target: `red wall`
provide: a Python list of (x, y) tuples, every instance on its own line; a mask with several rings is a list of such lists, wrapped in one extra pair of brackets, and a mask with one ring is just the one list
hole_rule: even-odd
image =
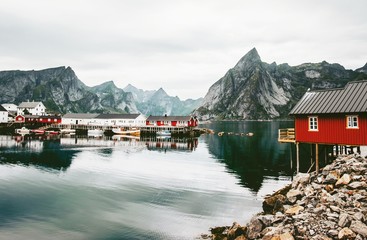
[(295, 121), (296, 141), (299, 142), (313, 143), (328, 144), (351, 145), (367, 145), (367, 114), (357, 114), (359, 119), (358, 121), (359, 127), (358, 129), (349, 129), (345, 126), (347, 126), (346, 114), (340, 115), (309, 115), (318, 117), (318, 131), (309, 131), (308, 116), (296, 116)]

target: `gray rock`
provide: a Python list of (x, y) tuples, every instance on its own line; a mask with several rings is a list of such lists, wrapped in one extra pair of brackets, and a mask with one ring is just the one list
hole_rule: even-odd
[(347, 186), (351, 189), (362, 189), (367, 187), (367, 183), (365, 182), (353, 182), (351, 183)]
[(351, 221), (349, 215), (345, 213), (342, 213), (341, 215), (340, 213), (338, 225), (341, 227), (347, 227), (345, 226), (349, 225), (350, 221)]
[(310, 175), (306, 173), (298, 173), (294, 178), (292, 184), (292, 188), (295, 189), (297, 188), (299, 184), (304, 185), (308, 183), (309, 183), (310, 179)]
[(367, 225), (360, 221), (352, 221), (351, 226), (350, 224), (350, 229), (354, 232), (361, 235), (366, 238), (367, 238)]

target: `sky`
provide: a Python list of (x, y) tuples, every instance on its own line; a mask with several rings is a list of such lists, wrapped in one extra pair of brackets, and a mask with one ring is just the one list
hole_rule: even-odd
[(162, 87), (170, 96), (177, 96), (181, 99), (204, 97), (211, 85), (217, 81), (249, 51), (255, 46), (263, 62), (287, 63), (294, 66), (309, 62), (320, 62), (339, 63), (347, 69), (356, 69), (367, 63), (367, 0), (361, 0), (255, 0), (61, 0), (0, 0), (0, 70), (38, 70), (62, 66), (70, 66), (82, 82), (89, 86), (94, 86), (112, 80), (118, 87), (124, 88), (128, 83), (145, 90), (156, 90)]

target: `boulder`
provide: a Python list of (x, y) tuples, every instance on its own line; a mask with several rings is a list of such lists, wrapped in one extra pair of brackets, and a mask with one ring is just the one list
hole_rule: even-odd
[(358, 221), (352, 221), (351, 226), (350, 224), (350, 229), (354, 232), (361, 235), (366, 238), (367, 238), (367, 228), (366, 224), (362, 223), (364, 222)]

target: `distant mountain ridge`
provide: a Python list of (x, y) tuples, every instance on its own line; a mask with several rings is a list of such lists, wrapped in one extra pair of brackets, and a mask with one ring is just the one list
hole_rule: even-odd
[(25, 101), (42, 101), (49, 112), (62, 113), (66, 113), (70, 112), (75, 113), (142, 113), (146, 115), (162, 115), (166, 114), (185, 115), (190, 114), (193, 110), (199, 106), (200, 100), (190, 100), (182, 101), (177, 97), (170, 97), (163, 89), (147, 91), (141, 90), (129, 84), (125, 89), (121, 89), (116, 86), (113, 81), (108, 81), (93, 87), (88, 87), (79, 79), (71, 67), (59, 67), (41, 70), (22, 71), (18, 70), (8, 71), (0, 71), (0, 88), (3, 92), (0, 95), (0, 103), (13, 103), (18, 104)]
[(275, 62), (271, 64), (262, 62), (256, 48), (253, 48), (232, 68), (220, 79), (210, 87), (205, 97), (201, 106), (197, 108), (193, 113), (203, 120), (214, 119), (268, 119), (287, 118), (290, 111), (308, 89), (320, 89), (342, 87), (348, 82), (354, 80), (367, 79), (365, 70), (366, 66), (355, 71), (351, 70), (347, 70), (339, 64), (330, 64), (326, 62), (316, 63), (307, 63), (292, 67), (287, 64), (283, 64), (277, 65)]

